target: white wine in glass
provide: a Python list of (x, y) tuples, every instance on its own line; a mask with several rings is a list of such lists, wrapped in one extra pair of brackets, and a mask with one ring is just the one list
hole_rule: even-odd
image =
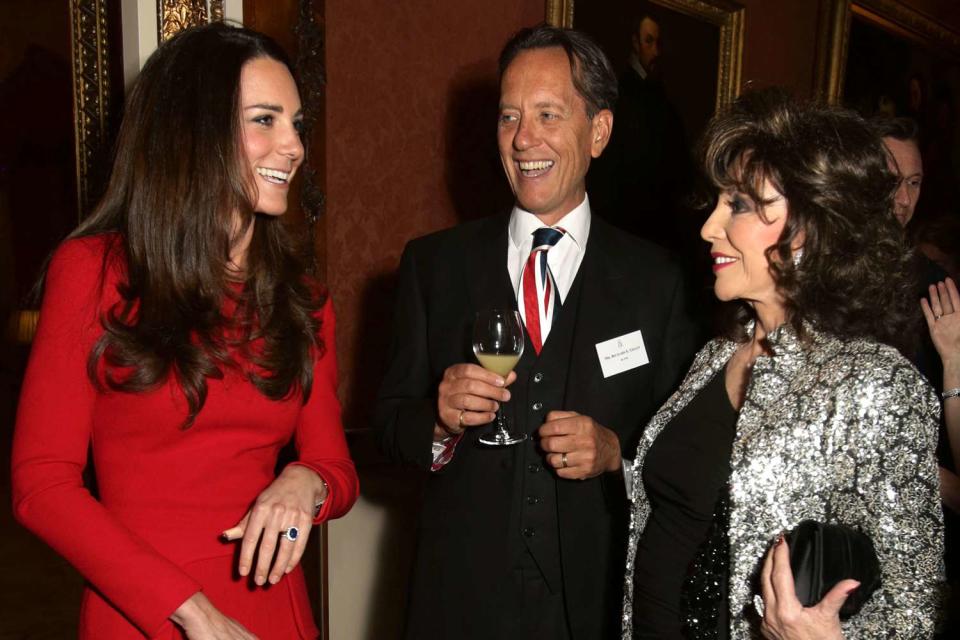
[(515, 367), (520, 358), (520, 355), (504, 354), (496, 354), (480, 353), (475, 354), (482, 367), (501, 376), (506, 377)]
[[(481, 366), (505, 378), (514, 368), (522, 355), (524, 347), (524, 331), (522, 321), (518, 311), (510, 310), (493, 309), (477, 313), (473, 333), (473, 350)], [(525, 441), (527, 434), (511, 432), (500, 402), (493, 432), (480, 437), (479, 442), (492, 446), (506, 446)]]

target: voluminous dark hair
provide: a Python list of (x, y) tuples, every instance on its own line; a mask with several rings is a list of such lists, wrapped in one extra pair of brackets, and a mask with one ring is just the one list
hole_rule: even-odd
[(588, 118), (592, 118), (601, 110), (613, 110), (617, 99), (617, 80), (609, 60), (597, 43), (584, 33), (571, 29), (566, 29), (543, 24), (521, 29), (507, 42), (499, 57), (499, 71), (501, 79), (510, 63), (523, 51), (556, 47), (563, 48), (569, 60), (573, 84), (579, 95), (584, 99)]
[[(307, 247), (298, 245), (279, 218), (255, 213), (256, 196), (252, 172), (244, 156), (240, 116), (240, 73), (246, 62), (266, 56), (292, 68), (285, 53), (272, 39), (253, 31), (217, 23), (183, 31), (157, 49), (145, 64), (128, 97), (116, 147), (115, 160), (106, 193), (91, 216), (70, 237), (113, 234), (112, 253), (104, 259), (104, 272), (116, 256), (125, 267), (117, 287), (122, 300), (101, 319), (105, 331), (89, 355), (88, 374), (98, 386), (126, 392), (151, 390), (174, 375), (188, 402), (184, 428), (190, 426), (205, 403), (208, 378), (222, 379), (224, 367), (238, 367), (237, 357), (253, 365), (247, 376), (263, 395), (278, 400), (300, 392), (305, 403), (312, 387), (312, 357), (325, 346), (318, 342), (316, 313), (325, 296), (306, 276), (310, 264)], [(254, 224), (243, 273), (227, 271), (232, 246)], [(237, 305), (235, 312), (224, 314), (224, 302)]]
[[(918, 330), (916, 260), (892, 211), (892, 197), (898, 180), (888, 168), (886, 151), (877, 133), (855, 112), (798, 101), (779, 88), (748, 92), (710, 121), (701, 145), (706, 177), (718, 190), (745, 194), (757, 205), (762, 216), (764, 206), (771, 203), (762, 197), (765, 179), (786, 199), (788, 215), (781, 236), (767, 252), (771, 273), (785, 301), (788, 320), (800, 336), (804, 336), (804, 322), (844, 339), (866, 337), (898, 347), (904, 355), (911, 356)], [(735, 312), (727, 328), (727, 336), (742, 342), (747, 339), (742, 326), (754, 313), (747, 304), (731, 305)], [(792, 247), (802, 243), (802, 257), (794, 264)]]

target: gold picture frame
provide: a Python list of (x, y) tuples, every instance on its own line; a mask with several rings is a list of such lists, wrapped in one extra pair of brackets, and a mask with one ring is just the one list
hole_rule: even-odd
[(99, 157), (108, 141), (109, 133), (108, 121), (111, 99), (111, 90), (109, 57), (111, 49), (108, 30), (107, 0), (70, 0), (69, 6), (71, 29), (72, 71), (77, 199), (78, 214), (81, 219), (92, 205), (99, 192), (98, 185), (93, 184), (95, 160)]
[(572, 28), (573, 24), (574, 4), (574, 0), (546, 0), (546, 22), (551, 25), (566, 28)]
[(192, 26), (203, 24), (207, 22), (207, 0), (157, 0), (157, 7), (158, 43), (165, 42), (183, 30)]
[(952, 30), (899, 0), (829, 0), (825, 6), (824, 18), (821, 22), (818, 40), (819, 52), (815, 81), (815, 89), (818, 97), (832, 104), (839, 103), (843, 96), (851, 18), (855, 15), (881, 28), (909, 40), (943, 50), (948, 50), (960, 56), (960, 33)]
[[(744, 22), (745, 8), (739, 4), (730, 0), (649, 0), (654, 4), (714, 25), (719, 28), (719, 40), (716, 105), (718, 109), (732, 101), (740, 94), (744, 36)], [(568, 28), (572, 27), (574, 23), (575, 0), (546, 0), (546, 17), (548, 24)]]
[[(115, 91), (122, 91), (122, 87), (112, 87), (110, 75), (110, 59), (119, 54), (112, 49), (120, 43), (110, 43), (109, 20), (117, 18), (108, 16), (110, 0), (70, 0), (69, 7), (71, 40), (77, 198), (78, 214), (81, 219), (88, 213), (99, 195), (101, 185), (96, 183), (103, 178), (94, 171), (95, 160), (102, 157), (109, 140), (110, 126), (109, 118)], [(206, 22), (209, 8), (209, 20), (222, 21), (224, 14), (224, 0), (187, 0), (157, 0), (158, 41), (163, 42), (185, 28)]]
[(157, 0), (158, 32), (158, 42), (165, 42), (184, 29), (210, 22), (222, 22), (224, 18), (224, 0)]

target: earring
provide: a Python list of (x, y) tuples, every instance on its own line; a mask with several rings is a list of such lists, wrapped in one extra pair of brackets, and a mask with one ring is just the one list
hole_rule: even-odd
[(792, 258), (792, 263), (795, 268), (799, 266), (802, 260), (803, 254), (803, 248), (801, 247), (794, 251)]

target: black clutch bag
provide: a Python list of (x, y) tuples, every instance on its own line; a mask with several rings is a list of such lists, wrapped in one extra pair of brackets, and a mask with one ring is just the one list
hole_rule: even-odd
[(859, 588), (848, 596), (840, 612), (840, 618), (845, 620), (858, 613), (881, 583), (880, 566), (872, 540), (864, 533), (842, 525), (821, 523), (813, 520), (804, 520), (785, 536), (789, 545), (790, 559), (797, 597), (804, 606), (814, 606), (842, 579), (853, 579), (860, 582)]

